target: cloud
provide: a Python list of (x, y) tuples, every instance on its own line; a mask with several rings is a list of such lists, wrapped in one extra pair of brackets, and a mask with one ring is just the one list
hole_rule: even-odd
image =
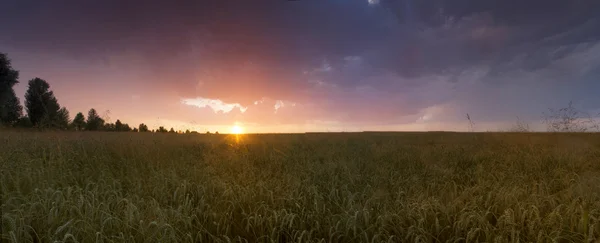
[(285, 106), (286, 105), (282, 102), (284, 101), (278, 100), (277, 100), (274, 106), (275, 112), (277, 112), (277, 110)]
[(368, 0), (368, 4), (370, 5), (374, 5), (379, 4), (379, 0)]
[(417, 1), (404, 0), (381, 0), (381, 4), (392, 11), (396, 16), (399, 21), (406, 22), (419, 23), (423, 25), (441, 25), (448, 19), (458, 19), (478, 13), (488, 13), (496, 19), (507, 24), (522, 24), (527, 23), (544, 24), (544, 21), (550, 21), (550, 23), (557, 23), (562, 21), (563, 23), (554, 27), (569, 26), (584, 18), (595, 15), (595, 11), (600, 4), (594, 0), (569, 1), (555, 0), (530, 0), (526, 1), (512, 0), (424, 0)]
[(264, 96), (262, 99), (255, 101), (254, 100), (254, 105), (256, 105), (264, 103), (265, 99)]
[(199, 97), (192, 99), (182, 99), (180, 103), (187, 105), (196, 106), (202, 108), (209, 107), (216, 113), (218, 112), (227, 113), (231, 112), (234, 108), (238, 108), (243, 114), (248, 108), (241, 105), (237, 103), (226, 103), (220, 100), (216, 99), (210, 99)]

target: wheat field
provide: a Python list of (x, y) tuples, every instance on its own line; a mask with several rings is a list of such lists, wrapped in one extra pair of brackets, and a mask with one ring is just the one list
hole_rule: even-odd
[(600, 136), (596, 134), (487, 133), (367, 133), (252, 135), (188, 135), (144, 133), (46, 132), (0, 131), (2, 242), (600, 242)]

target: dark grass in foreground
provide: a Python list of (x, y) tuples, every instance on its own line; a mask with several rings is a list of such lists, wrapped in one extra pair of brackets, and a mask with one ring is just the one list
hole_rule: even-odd
[(188, 135), (124, 133), (45, 133), (0, 131), (0, 146), (2, 233), (2, 242), (60, 241), (71, 242), (196, 242), (236, 241), (261, 242), (442, 242), (451, 241), (474, 242), (594, 242), (600, 238), (600, 136), (592, 134), (526, 134), (390, 133), (268, 135), (246, 135), (237, 137), (222, 135)]

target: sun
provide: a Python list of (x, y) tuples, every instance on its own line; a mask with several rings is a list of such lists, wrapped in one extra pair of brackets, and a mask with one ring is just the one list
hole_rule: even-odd
[(238, 125), (233, 125), (235, 126), (231, 127), (231, 133), (234, 134), (242, 134), (244, 132), (242, 127)]

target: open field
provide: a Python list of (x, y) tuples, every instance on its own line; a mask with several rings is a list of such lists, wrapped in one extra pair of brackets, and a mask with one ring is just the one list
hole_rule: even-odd
[(2, 231), (2, 242), (61, 241), (72, 242), (198, 242), (232, 241), (263, 242), (461, 242), (597, 242), (600, 237), (600, 134), (402, 133), (299, 134), (295, 135), (243, 135), (237, 138), (225, 135), (185, 135), (140, 133), (14, 132), (0, 131), (0, 148)]

